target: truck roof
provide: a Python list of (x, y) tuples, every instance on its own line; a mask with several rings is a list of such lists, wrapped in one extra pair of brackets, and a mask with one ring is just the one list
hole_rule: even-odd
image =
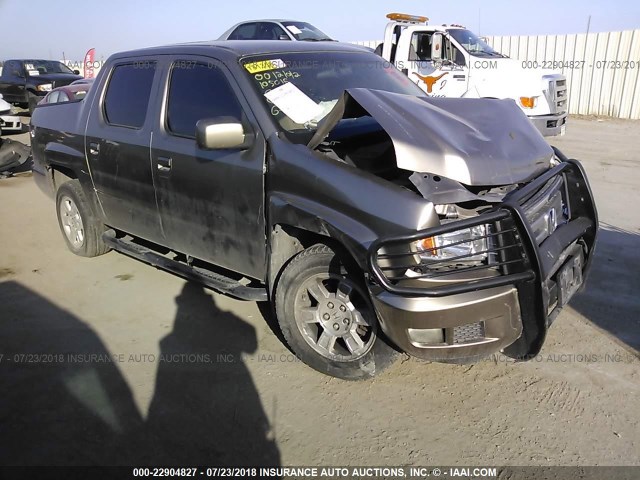
[(259, 54), (267, 55), (277, 53), (316, 52), (345, 52), (362, 53), (367, 51), (361, 46), (337, 42), (287, 42), (276, 40), (231, 40), (227, 41), (203, 41), (145, 48), (117, 53), (111, 56), (110, 59), (115, 59), (158, 54), (198, 54), (215, 53), (226, 58), (237, 58), (250, 55)]

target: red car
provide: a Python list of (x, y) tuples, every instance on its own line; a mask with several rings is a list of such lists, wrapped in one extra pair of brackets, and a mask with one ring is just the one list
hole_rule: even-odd
[(46, 104), (66, 102), (81, 100), (87, 93), (91, 85), (89, 84), (78, 84), (74, 85), (69, 85), (56, 88), (47, 94), (38, 104)]

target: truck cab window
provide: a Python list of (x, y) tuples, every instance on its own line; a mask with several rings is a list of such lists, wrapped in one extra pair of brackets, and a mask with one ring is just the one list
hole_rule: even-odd
[(242, 110), (234, 92), (222, 71), (214, 65), (207, 65), (185, 60), (174, 62), (171, 73), (167, 110), (167, 128), (172, 134), (191, 138), (195, 138), (196, 123), (201, 119), (217, 117), (231, 117), (242, 120)]
[(8, 61), (4, 63), (3, 71), (3, 75), (8, 77), (13, 76), (23, 76), (21, 67), (20, 62), (14, 61)]
[(464, 54), (457, 48), (456, 47), (452, 45), (451, 49), (452, 57), (452, 61), (459, 66), (466, 66), (466, 62)]
[(461, 50), (456, 47), (449, 38), (445, 38), (445, 46), (446, 58), (450, 61), (457, 65), (462, 67), (466, 66), (466, 62), (465, 57)]
[(424, 33), (419, 32), (414, 34), (412, 38), (411, 46), (416, 56), (416, 60), (421, 61), (431, 61), (431, 46), (432, 32), (428, 32)]
[(104, 112), (107, 123), (117, 126), (140, 128), (144, 125), (156, 66), (155, 62), (147, 60), (141, 60), (131, 64), (119, 65), (114, 68), (107, 88), (104, 104)]

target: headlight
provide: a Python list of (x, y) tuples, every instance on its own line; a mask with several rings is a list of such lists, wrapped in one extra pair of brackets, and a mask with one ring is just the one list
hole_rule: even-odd
[(421, 258), (427, 266), (432, 261), (442, 262), (440, 261), (453, 260), (463, 262), (474, 262), (483, 261), (488, 258), (487, 250), (489, 249), (489, 243), (488, 238), (490, 225), (480, 225), (472, 227), (422, 239), (414, 244)]
[(52, 84), (40, 84), (42, 85), (37, 85), (36, 88), (37, 91), (48, 92), (52, 90)]

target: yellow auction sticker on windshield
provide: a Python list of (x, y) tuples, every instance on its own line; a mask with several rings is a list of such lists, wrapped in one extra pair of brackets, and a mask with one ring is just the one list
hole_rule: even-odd
[(245, 68), (252, 74), (284, 68), (287, 66), (284, 61), (280, 59), (272, 59), (270, 60), (263, 60), (255, 62), (244, 64)]

